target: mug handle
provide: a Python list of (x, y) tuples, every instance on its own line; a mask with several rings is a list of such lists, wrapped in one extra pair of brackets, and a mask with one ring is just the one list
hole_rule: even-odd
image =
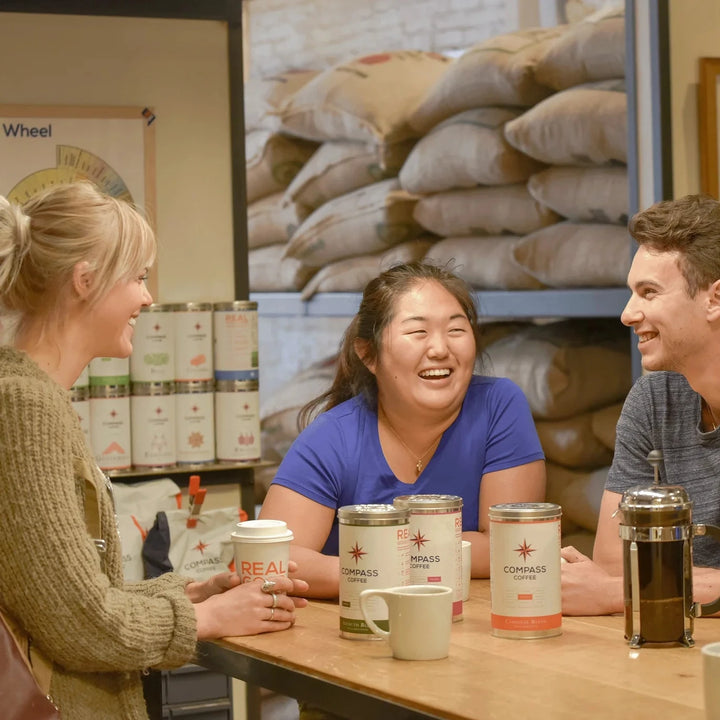
[(385, 590), (372, 589), (362, 590), (359, 596), (359, 604), (361, 612), (366, 623), (373, 633), (387, 639), (391, 633), (379, 627), (369, 616), (366, 603), (371, 597), (375, 596), (380, 597), (387, 605), (387, 598), (388, 594)]
[[(712, 615), (720, 611), (720, 597), (711, 602), (703, 604), (697, 603), (693, 603), (693, 616), (698, 617)], [(698, 536), (711, 535), (716, 541), (720, 541), (720, 528), (710, 525), (698, 524), (693, 526), (693, 537)]]

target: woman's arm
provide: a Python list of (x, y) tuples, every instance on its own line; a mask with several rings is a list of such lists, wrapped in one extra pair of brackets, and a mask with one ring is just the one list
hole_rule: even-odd
[(539, 460), (502, 470), (487, 473), (481, 477), (478, 528), (478, 532), (463, 532), (463, 539), (472, 541), (472, 577), (488, 577), (490, 569), (489, 546), (489, 527), (488, 512), (492, 505), (503, 503), (526, 502), (543, 502), (545, 498), (546, 472), (544, 460)]
[(330, 533), (335, 516), (335, 509), (320, 504), (288, 488), (278, 485), (271, 485), (262, 506), (259, 517), (284, 520), (295, 536), (291, 546), (291, 557), (298, 565), (298, 573), (291, 573), (291, 577), (300, 577), (309, 584), (308, 597), (321, 598), (333, 598), (339, 595), (339, 560), (337, 556), (328, 556), (320, 553)]

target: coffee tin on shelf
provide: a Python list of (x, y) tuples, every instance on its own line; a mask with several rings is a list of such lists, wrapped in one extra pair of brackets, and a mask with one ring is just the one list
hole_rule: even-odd
[(213, 303), (188, 302), (172, 305), (175, 327), (175, 380), (179, 382), (190, 381), (205, 381), (213, 379)]
[(453, 621), (460, 621), (463, 616), (462, 593), (462, 509), (463, 501), (460, 496), (439, 494), (420, 494), (395, 497), (393, 506), (410, 509), (410, 584), (440, 584), (454, 588), (453, 603)]
[(216, 454), (218, 462), (248, 462), (260, 460), (261, 456), (259, 407), (259, 390), (258, 381), (217, 380), (215, 391), (215, 420)]
[[(362, 590), (374, 588), (384, 588), (409, 584), (410, 535), (409, 530), (410, 510), (387, 504), (360, 504), (340, 507), (337, 512), (340, 562), (339, 599), (340, 635), (345, 638), (367, 640), (378, 638), (367, 626), (359, 606), (359, 595)], [(372, 619), (383, 629), (388, 630), (388, 610), (384, 602), (378, 598), (372, 598), (368, 603)]]
[(170, 382), (132, 383), (131, 409), (132, 462), (134, 466), (141, 468), (166, 467), (176, 464), (175, 437), (175, 420), (174, 385)]
[(90, 431), (91, 445), (97, 464), (101, 470), (117, 470), (130, 468), (132, 463), (130, 419), (130, 398), (128, 385), (90, 385)]
[(212, 381), (175, 382), (176, 450), (178, 464), (207, 464), (215, 461), (214, 385)]
[(561, 506), (551, 503), (509, 503), (490, 506), (489, 511), (490, 549), (491, 619), (491, 632), (494, 636), (513, 638), (542, 638), (562, 634), (562, 620), (560, 565), (561, 530), (560, 526)]
[(214, 361), (214, 374), (216, 380), (258, 380), (259, 376), (258, 320), (257, 303), (253, 301), (238, 301), (215, 303), (213, 307)]
[(130, 358), (130, 376), (132, 382), (173, 382), (175, 378), (175, 364), (174, 315), (171, 305), (153, 304), (142, 308), (140, 314), (136, 320), (133, 338), (133, 351)]

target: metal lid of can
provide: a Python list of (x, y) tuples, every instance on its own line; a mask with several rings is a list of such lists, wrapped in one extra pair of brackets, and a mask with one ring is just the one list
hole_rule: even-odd
[(171, 312), (173, 306), (170, 304), (158, 304), (154, 303), (148, 306), (143, 306), (140, 311), (141, 313), (164, 312)]
[(109, 398), (116, 398), (129, 397), (130, 393), (130, 386), (127, 384), (121, 384), (117, 385), (90, 385), (90, 397), (94, 399)]
[(150, 396), (169, 395), (174, 393), (174, 382), (170, 381), (147, 381), (143, 382), (131, 382), (131, 389), (132, 395), (139, 396)]
[(541, 503), (521, 502), (519, 503), (506, 503), (493, 505), (489, 509), (489, 517), (493, 519), (510, 520), (527, 520), (550, 519), (560, 517), (562, 513), (562, 509), (559, 504), (551, 503)]
[(454, 495), (438, 494), (419, 494), (417, 495), (407, 495), (395, 497), (392, 504), (396, 507), (408, 507), (414, 512), (426, 510), (447, 509), (460, 509), (463, 505), (463, 501), (462, 497)]
[(389, 504), (358, 504), (340, 507), (337, 512), (339, 524), (367, 525), (395, 525), (409, 522), (410, 513), (409, 509), (398, 508)]
[(216, 311), (241, 311), (256, 310), (258, 306), (257, 301), (241, 300), (234, 300), (236, 301), (218, 302), (213, 304), (213, 309)]
[(215, 386), (216, 392), (223, 393), (255, 391), (258, 391), (259, 387), (259, 380), (215, 380)]
[(176, 394), (192, 394), (213, 392), (214, 388), (214, 380), (184, 380), (182, 381), (175, 381), (175, 390)]
[(70, 397), (72, 402), (76, 402), (83, 401), (89, 399), (90, 391), (89, 386), (85, 385), (75, 385), (70, 390)]
[(190, 302), (170, 304), (170, 309), (175, 312), (189, 312), (212, 311), (214, 305), (210, 302), (194, 302), (190, 301)]

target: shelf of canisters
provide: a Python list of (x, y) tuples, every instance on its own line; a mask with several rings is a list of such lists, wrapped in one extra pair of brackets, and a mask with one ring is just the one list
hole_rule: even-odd
[[(613, 288), (555, 289), (524, 291), (485, 291), (479, 290), (474, 292), (477, 307), (481, 317), (523, 318), (538, 317), (619, 317), (630, 296), (629, 290), (623, 287)], [(357, 311), (362, 296), (358, 293), (318, 293), (307, 301), (303, 301), (299, 293), (250, 293), (250, 299), (258, 303), (258, 314), (262, 316), (353, 316)]]

